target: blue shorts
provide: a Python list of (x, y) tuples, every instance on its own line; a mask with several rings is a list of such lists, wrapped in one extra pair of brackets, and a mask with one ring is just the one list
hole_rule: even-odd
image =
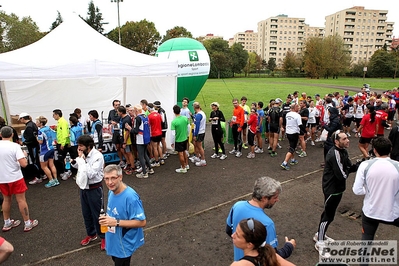
[(54, 159), (54, 149), (50, 150), (46, 153), (47, 154), (42, 155), (41, 154), (39, 158), (40, 162), (46, 162), (50, 159)]

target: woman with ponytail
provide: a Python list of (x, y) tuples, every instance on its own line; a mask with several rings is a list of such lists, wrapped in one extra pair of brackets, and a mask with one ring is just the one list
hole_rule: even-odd
[(358, 131), (360, 135), (359, 144), (358, 143), (359, 148), (362, 153), (364, 160), (370, 158), (368, 152), (368, 148), (373, 138), (377, 137), (377, 135), (379, 124), (377, 121), (375, 107), (371, 105), (367, 105), (368, 113), (364, 115), (360, 123), (360, 127), (359, 127)]
[(295, 266), (292, 263), (284, 259), (277, 255), (274, 248), (265, 242), (266, 237), (267, 233), (265, 226), (260, 222), (252, 218), (241, 220), (237, 226), (236, 231), (233, 233), (232, 238), (234, 245), (244, 251), (244, 257), (239, 260), (232, 263), (231, 266)]

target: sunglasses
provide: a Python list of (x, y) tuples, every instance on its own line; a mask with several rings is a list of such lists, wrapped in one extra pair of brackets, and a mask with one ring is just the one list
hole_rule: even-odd
[(254, 222), (253, 218), (249, 218), (247, 221), (247, 225), (250, 231), (252, 231), (254, 234), (254, 229), (255, 231), (254, 226)]
[(339, 130), (335, 131), (334, 135), (335, 133), (335, 138), (333, 139), (338, 140), (339, 140), (339, 134), (343, 132), (342, 130)]

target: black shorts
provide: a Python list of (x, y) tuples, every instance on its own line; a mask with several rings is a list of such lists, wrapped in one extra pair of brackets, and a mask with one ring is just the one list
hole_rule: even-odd
[(306, 125), (310, 128), (312, 128), (317, 127), (317, 123), (309, 123)]
[(307, 132), (305, 126), (303, 125), (301, 125), (299, 126), (300, 130), (299, 136), (300, 134), (300, 136), (304, 136), (306, 133)]
[(361, 137), (359, 139), (359, 143), (362, 144), (368, 144), (366, 143), (370, 144), (373, 138), (369, 138)]
[(205, 138), (205, 133), (201, 133), (203, 134), (198, 134), (196, 138), (196, 142), (203, 142)]
[(180, 152), (185, 152), (183, 151), (187, 150), (187, 145), (188, 141), (186, 140), (182, 142), (175, 142), (175, 151)]
[(152, 142), (159, 143), (160, 143), (162, 139), (162, 135), (157, 136), (153, 137), (150, 138)]
[(166, 136), (166, 131), (162, 131), (162, 138), (165, 138)]
[(346, 127), (350, 127), (353, 120), (353, 117), (349, 118), (347, 118), (345, 117), (343, 121), (343, 126)]
[(247, 127), (247, 123), (244, 123), (242, 127), (242, 130), (245, 130)]
[(115, 144), (123, 144), (124, 141), (122, 137), (118, 131), (117, 133), (113, 133), (112, 138), (112, 143)]
[(360, 125), (362, 118), (354, 118), (354, 120), (356, 124), (356, 126), (357, 128), (361, 126)]
[(255, 134), (249, 130), (248, 131), (248, 139), (247, 137), (248, 143), (250, 146), (254, 146), (254, 144)]
[(315, 117), (316, 121), (316, 126), (320, 125), (320, 119), (322, 118), (318, 117)]
[(388, 115), (387, 120), (390, 121), (394, 120), (395, 110), (391, 110), (393, 111), (388, 111)]
[(279, 125), (277, 124), (269, 124), (269, 131), (270, 133), (274, 133), (278, 134), (280, 130)]

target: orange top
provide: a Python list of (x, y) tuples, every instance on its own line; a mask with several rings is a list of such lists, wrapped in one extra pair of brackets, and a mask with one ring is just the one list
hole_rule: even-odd
[(239, 124), (241, 128), (244, 124), (244, 109), (240, 106), (238, 106), (233, 109), (232, 125), (233, 124)]

